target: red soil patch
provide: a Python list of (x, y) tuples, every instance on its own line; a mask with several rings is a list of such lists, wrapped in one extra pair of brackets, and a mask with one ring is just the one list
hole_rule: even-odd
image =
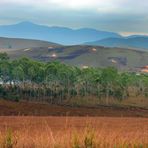
[(55, 105), (43, 104), (39, 103), (23, 102), (14, 102), (1, 100), (0, 103), (0, 115), (3, 116), (17, 115), (21, 115), (42, 116), (98, 116), (117, 117), (148, 117), (148, 109), (141, 108), (135, 107), (118, 107), (106, 106), (88, 107), (76, 107), (68, 106), (62, 105), (64, 106)]

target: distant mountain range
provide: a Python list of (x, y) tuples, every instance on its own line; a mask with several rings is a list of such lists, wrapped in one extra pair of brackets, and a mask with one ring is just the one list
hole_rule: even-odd
[(120, 35), (116, 33), (103, 31), (99, 31), (94, 29), (86, 28), (78, 29), (76, 30), (64, 27), (49, 27), (36, 24), (29, 22), (22, 22), (18, 24), (10, 25), (0, 26), (0, 37), (19, 38), (34, 39), (41, 40), (58, 43), (60, 44), (67, 45), (71, 45), (82, 44), (86, 42), (91, 42), (97, 40), (99, 40), (112, 37), (121, 37)]
[(148, 37), (146, 36), (129, 36), (131, 37), (123, 38), (108, 38), (100, 40), (99, 40), (92, 42), (84, 43), (87, 45), (91, 45), (108, 47), (114, 47), (129, 48), (144, 49), (148, 49)]
[[(12, 25), (8, 25), (0, 26), (0, 37), (17, 38), (30, 39), (47, 41), (48, 42), (52, 43), (57, 43), (63, 45), (83, 45), (81, 44), (99, 46), (110, 47), (131, 48), (141, 49), (148, 50), (148, 36), (140, 35), (133, 35), (128, 37), (124, 37), (117, 33), (104, 31), (101, 31), (89, 28), (73, 29), (68, 28), (64, 27), (50, 27), (36, 24), (29, 22), (23, 22), (16, 24)], [(8, 47), (9, 45), (10, 41), (9, 43), (8, 41)], [(38, 47), (41, 46), (40, 44)], [(12, 46), (11, 43), (10, 46)]]

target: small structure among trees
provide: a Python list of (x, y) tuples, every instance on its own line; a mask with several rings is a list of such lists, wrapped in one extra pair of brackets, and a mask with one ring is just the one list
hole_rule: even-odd
[(141, 72), (148, 73), (148, 65), (147, 65), (143, 67), (142, 66)]

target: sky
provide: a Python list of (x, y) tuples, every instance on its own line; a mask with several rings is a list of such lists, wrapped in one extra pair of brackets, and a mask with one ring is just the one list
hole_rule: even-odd
[(121, 33), (121, 34), (125, 35), (134, 34), (148, 34), (148, 0), (0, 0), (0, 25), (8, 24), (12, 24), (24, 21), (30, 21), (34, 23), (51, 26), (61, 26), (73, 28), (81, 28), (85, 27), (90, 28), (94, 28), (99, 30), (103, 30)]

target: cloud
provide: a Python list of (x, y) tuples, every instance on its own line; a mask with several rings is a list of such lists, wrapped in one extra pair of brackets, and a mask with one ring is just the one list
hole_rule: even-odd
[(133, 14), (133, 10), (136, 14), (136, 12), (148, 12), (147, 7), (148, 7), (148, 3), (147, 0), (135, 1), (137, 0), (3, 0), (5, 1), (0, 1), (0, 5), (5, 5), (5, 6), (9, 5), (22, 6), (27, 6), (39, 8), (43, 8), (47, 9), (47, 10), (51, 8), (54, 9), (74, 10), (84, 10), (97, 11), (101, 13), (115, 12), (117, 13), (131, 11)]
[[(50, 8), (51, 6), (55, 6), (59, 8), (68, 9), (94, 9), (92, 8), (97, 9), (107, 9), (105, 10), (112, 8), (120, 7), (120, 6), (123, 2), (125, 3), (127, 1), (127, 2), (130, 0), (4, 0), (6, 1), (0, 1), (0, 4), (6, 4), (23, 5), (27, 5), (25, 6), (29, 5), (35, 7), (48, 7)], [(132, 1), (134, 0), (131, 0)]]
[(141, 1), (135, 0), (1, 0), (0, 3), (1, 8), (0, 11), (0, 23), (2, 24), (27, 20), (42, 24), (50, 25), (65, 26), (77, 28), (85, 27), (89, 27), (98, 29), (105, 30), (120, 32), (139, 32), (148, 33), (147, 29), (148, 23), (148, 0), (139, 0)]

